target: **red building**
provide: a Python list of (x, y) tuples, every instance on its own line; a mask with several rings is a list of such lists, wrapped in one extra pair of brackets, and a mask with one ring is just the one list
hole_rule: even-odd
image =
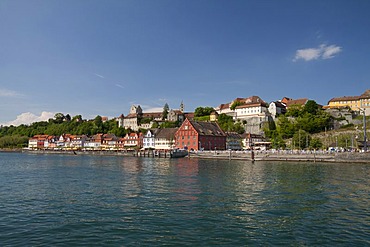
[(186, 119), (182, 124), (175, 134), (176, 143), (176, 147), (181, 148), (185, 148), (197, 150), (226, 150), (226, 134), (224, 133), (216, 122), (201, 122), (191, 121)]

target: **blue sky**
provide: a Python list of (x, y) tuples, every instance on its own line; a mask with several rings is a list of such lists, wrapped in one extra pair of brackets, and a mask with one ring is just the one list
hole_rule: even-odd
[(314, 0), (281, 0), (277, 1), (259, 0), (211, 0), (116, 0), (56, 0), (0, 0), (0, 124), (19, 124), (46, 119), (59, 112), (73, 116), (79, 114), (88, 119), (97, 115), (113, 117), (128, 113), (131, 104), (140, 104), (144, 110), (162, 109), (165, 103), (175, 110), (184, 101), (186, 111), (192, 111), (199, 106), (217, 106), (239, 97), (259, 96), (268, 103), (285, 97), (298, 98), (306, 97), (325, 105), (332, 97), (361, 95), (370, 86), (370, 1)]

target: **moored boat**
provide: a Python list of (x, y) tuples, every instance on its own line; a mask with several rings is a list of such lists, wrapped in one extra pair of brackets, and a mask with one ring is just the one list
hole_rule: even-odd
[(172, 158), (180, 158), (184, 157), (188, 155), (188, 151), (184, 149), (173, 149), (172, 151), (171, 149), (170, 156)]

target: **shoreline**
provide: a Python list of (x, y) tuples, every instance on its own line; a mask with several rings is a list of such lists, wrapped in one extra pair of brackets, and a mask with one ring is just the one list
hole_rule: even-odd
[[(284, 153), (276, 152), (255, 152), (254, 159), (253, 161), (250, 152), (220, 151), (207, 151), (203, 152), (195, 152), (183, 158), (215, 159), (230, 160), (244, 160), (252, 162), (265, 161), (303, 162), (315, 162), (338, 163), (361, 163), (370, 164), (370, 153), (355, 153), (351, 152), (335, 153), (290, 153), (282, 152)], [(112, 151), (108, 150), (86, 151), (60, 150), (35, 150), (13, 149), (0, 149), (0, 152), (15, 153), (46, 154), (78, 155), (114, 156), (133, 157), (169, 158), (170, 158), (169, 152), (165, 153), (163, 152), (158, 156), (154, 156), (153, 152), (134, 152)]]

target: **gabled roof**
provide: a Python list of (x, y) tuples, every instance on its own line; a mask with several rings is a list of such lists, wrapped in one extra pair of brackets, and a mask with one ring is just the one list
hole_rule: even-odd
[(291, 100), (286, 103), (287, 107), (294, 105), (298, 105), (302, 106), (306, 104), (308, 100), (307, 98), (299, 98), (301, 99), (297, 99)]
[(190, 121), (189, 119), (190, 124), (192, 125), (199, 135), (208, 136), (226, 136), (226, 135), (221, 129), (217, 123), (213, 122), (202, 122)]
[(159, 129), (157, 133), (156, 134), (155, 138), (161, 138), (169, 140), (170, 139), (174, 139), (175, 134), (178, 129), (179, 128), (166, 128), (162, 129)]
[(274, 103), (276, 106), (277, 107), (282, 108), (286, 108), (286, 107), (282, 102), (278, 101), (275, 101), (270, 103)]

